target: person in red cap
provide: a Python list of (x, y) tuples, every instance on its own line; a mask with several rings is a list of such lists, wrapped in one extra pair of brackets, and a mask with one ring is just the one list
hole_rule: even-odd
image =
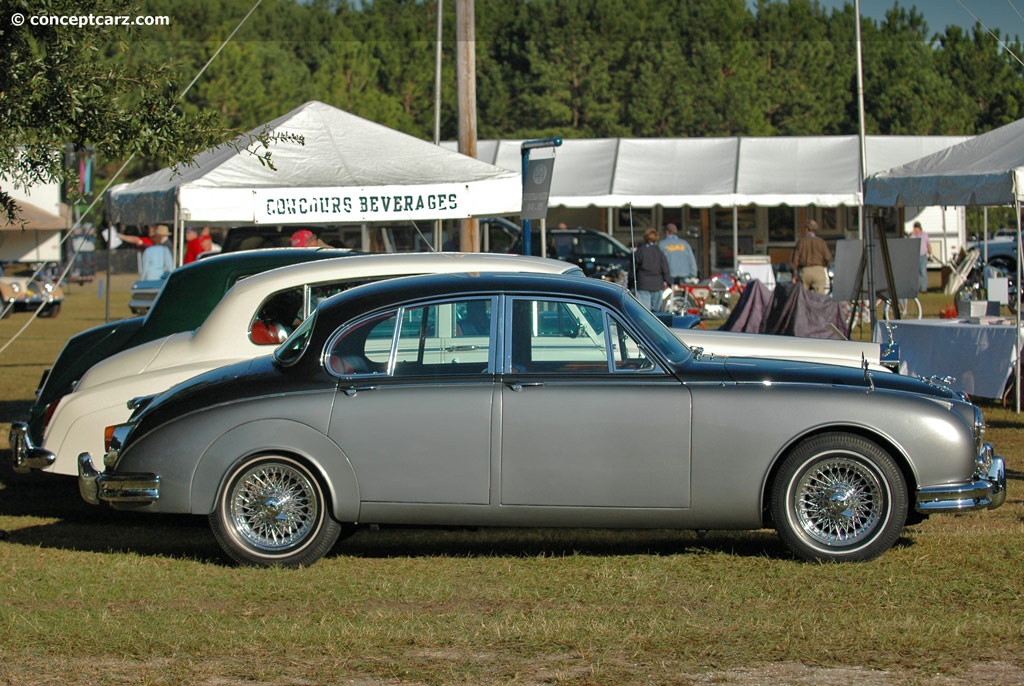
[(316, 236), (310, 231), (306, 229), (301, 229), (292, 234), (290, 241), (292, 247), (315, 247), (318, 243)]

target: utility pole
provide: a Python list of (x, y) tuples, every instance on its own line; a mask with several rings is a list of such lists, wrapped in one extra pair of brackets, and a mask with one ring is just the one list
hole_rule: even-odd
[[(477, 156), (477, 128), (475, 74), (475, 0), (456, 0), (456, 55), (459, 152), (475, 159)], [(460, 234), (460, 249), (471, 253), (479, 251), (479, 221), (475, 218), (463, 219)]]
[[(443, 27), (443, 0), (437, 0), (435, 60), (434, 101), (434, 137), (433, 141), (435, 145), (440, 145), (441, 95), (441, 74)], [(434, 251), (441, 251), (443, 244), (442, 235), (442, 220), (435, 220), (433, 237), (434, 241), (433, 247)]]

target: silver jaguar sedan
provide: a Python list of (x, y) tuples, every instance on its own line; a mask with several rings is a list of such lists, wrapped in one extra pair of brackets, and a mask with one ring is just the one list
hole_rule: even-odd
[(190, 379), (151, 399), (141, 400), (129, 423), (111, 427), (109, 447), (100, 473), (87, 452), (79, 457), (79, 489), (88, 502), (153, 512), (205, 515), (227, 555), (243, 564), (292, 566), (312, 564), (332, 548), (343, 532), (368, 524), (719, 529), (775, 528), (793, 555), (807, 560), (868, 561), (890, 548), (906, 526), (932, 514), (999, 507), (1007, 495), (1004, 462), (984, 440), (983, 413), (963, 396), (940, 384), (864, 368), (780, 360), (696, 355), (621, 286), (558, 275), (477, 273), (404, 277), (355, 288), (324, 301), (272, 355), (230, 365)]

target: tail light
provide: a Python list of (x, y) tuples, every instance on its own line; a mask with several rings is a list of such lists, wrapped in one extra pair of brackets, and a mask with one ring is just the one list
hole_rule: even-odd
[(105, 427), (104, 434), (104, 447), (105, 453), (109, 453), (111, 450), (112, 444), (114, 437), (114, 432), (117, 426), (118, 425), (110, 425)]
[(60, 397), (47, 405), (42, 418), (42, 431), (44, 435), (61, 399)]

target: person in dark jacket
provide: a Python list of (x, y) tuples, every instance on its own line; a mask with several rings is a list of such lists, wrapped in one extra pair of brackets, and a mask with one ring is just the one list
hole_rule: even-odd
[(636, 249), (633, 256), (633, 268), (629, 275), (630, 285), (640, 302), (651, 311), (656, 312), (661, 310), (662, 293), (672, 281), (668, 261), (658, 244), (658, 232), (653, 229), (648, 229), (644, 234), (644, 245)]

